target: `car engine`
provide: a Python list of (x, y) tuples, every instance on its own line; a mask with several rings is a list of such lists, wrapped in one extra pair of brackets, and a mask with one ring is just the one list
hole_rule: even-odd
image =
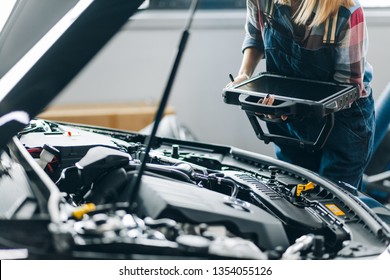
[[(382, 221), (390, 221), (390, 212), (374, 204), (371, 208), (362, 202), (356, 190), (347, 185), (336, 185), (312, 172), (262, 155), (230, 147), (157, 137), (148, 156), (144, 155), (146, 135), (96, 127), (52, 122), (36, 119), (19, 134), (17, 139), (58, 190), (58, 201), (48, 209), (51, 220), (48, 226), (56, 252), (64, 257), (93, 258), (143, 258), (258, 259), (336, 259), (367, 258), (378, 255), (388, 246), (390, 236), (380, 228), (389, 226)], [(139, 170), (144, 159), (144, 170)]]

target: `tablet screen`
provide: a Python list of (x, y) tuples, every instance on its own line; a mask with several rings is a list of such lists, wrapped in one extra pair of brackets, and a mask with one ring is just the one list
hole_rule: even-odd
[(321, 101), (345, 89), (347, 85), (338, 85), (330, 83), (325, 83), (307, 80), (301, 80), (288, 77), (267, 75), (262, 75), (257, 78), (243, 85), (236, 87), (236, 89), (267, 94), (272, 94), (276, 96), (280, 96), (298, 99), (316, 101), (316, 102)]

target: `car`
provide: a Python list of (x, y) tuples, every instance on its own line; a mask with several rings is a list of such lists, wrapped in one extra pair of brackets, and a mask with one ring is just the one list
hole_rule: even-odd
[[(0, 36), (2, 75), (0, 82), (0, 254), (3, 259), (178, 259), (343, 260), (376, 259), (390, 256), (390, 209), (347, 184), (337, 184), (313, 172), (268, 156), (229, 146), (172, 137), (156, 135), (160, 122), (159, 113), (150, 134), (88, 125), (59, 122), (36, 118), (93, 57), (137, 10), (143, 0), (56, 0), (22, 1), (18, 2)], [(29, 25), (33, 9), (51, 9), (51, 14), (45, 19), (35, 19), (41, 23), (28, 37), (25, 44), (19, 44), (20, 36)]]

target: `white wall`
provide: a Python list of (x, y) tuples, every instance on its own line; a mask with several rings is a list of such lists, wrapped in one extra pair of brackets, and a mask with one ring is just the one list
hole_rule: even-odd
[[(245, 14), (244, 10), (232, 11), (199, 11), (194, 20), (190, 37), (168, 102), (176, 109), (178, 120), (188, 126), (200, 140), (215, 143), (233, 146), (273, 156), (272, 144), (265, 145), (257, 139), (244, 113), (236, 106), (224, 104), (221, 93), (223, 88), (228, 82), (228, 73), (236, 74), (241, 61), (241, 47)], [(127, 102), (142, 100), (158, 103), (163, 92), (176, 53), (182, 30), (186, 22), (187, 12), (169, 11), (162, 12), (144, 11), (133, 18), (72, 84), (67, 87), (55, 103), (71, 104), (76, 103)], [(373, 83), (374, 94), (376, 98), (390, 80), (389, 70), (390, 60), (389, 48), (390, 44), (390, 10), (370, 10), (366, 12), (370, 36), (369, 59), (375, 70), (375, 77)], [(264, 65), (260, 65), (258, 71), (264, 71)]]

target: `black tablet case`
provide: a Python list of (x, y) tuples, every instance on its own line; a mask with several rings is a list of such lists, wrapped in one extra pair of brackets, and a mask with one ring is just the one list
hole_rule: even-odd
[[(310, 149), (321, 149), (325, 143), (333, 127), (334, 121), (334, 113), (349, 107), (353, 102), (359, 98), (359, 86), (352, 84), (340, 84), (278, 75), (270, 73), (261, 73), (250, 79), (232, 87), (228, 87), (223, 90), (223, 98), (225, 103), (229, 104), (238, 105), (245, 111), (254, 130), (258, 138), (266, 143), (273, 142), (282, 144), (288, 144)], [(303, 120), (308, 117), (313, 118), (324, 118), (325, 120), (320, 133), (315, 141), (308, 141), (276, 135), (264, 133), (260, 125), (259, 120), (276, 122), (281, 120), (282, 114), (288, 117), (286, 121), (297, 120)], [(261, 104), (261, 100), (269, 94), (273, 94), (275, 100), (272, 106)], [(265, 115), (272, 115), (276, 117), (275, 119), (270, 119), (263, 116)]]

